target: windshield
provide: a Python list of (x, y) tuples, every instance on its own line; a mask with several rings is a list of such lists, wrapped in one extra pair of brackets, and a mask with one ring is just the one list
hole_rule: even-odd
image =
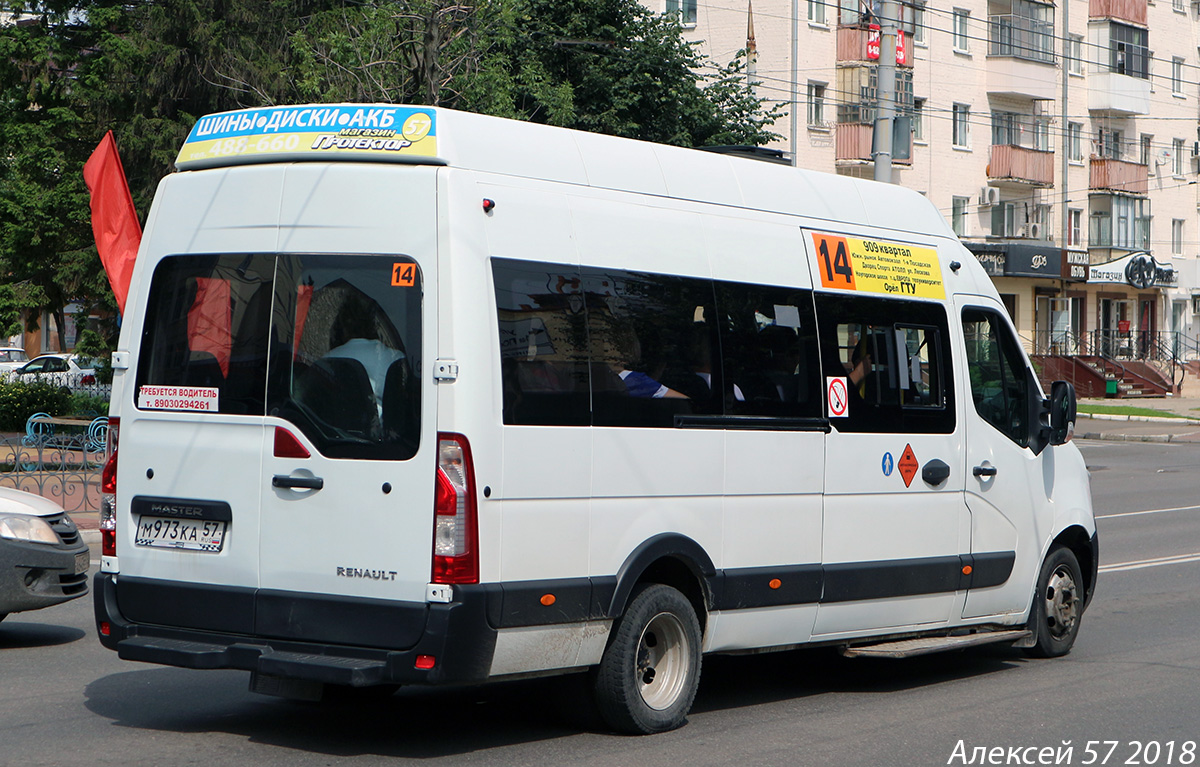
[(169, 257), (159, 263), (152, 283), (138, 371), (138, 406), (145, 409), (196, 410), (245, 415), (274, 415), (294, 423), (326, 456), (344, 458), (406, 459), (416, 453), (420, 418), (421, 294), (420, 270), (411, 258), (395, 256), (229, 254)]

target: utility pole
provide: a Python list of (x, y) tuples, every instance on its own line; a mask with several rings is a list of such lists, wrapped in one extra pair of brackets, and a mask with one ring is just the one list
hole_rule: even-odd
[(896, 0), (882, 0), (880, 7), (881, 36), (877, 83), (877, 115), (874, 128), (874, 180), (887, 183), (892, 183), (893, 129), (896, 113), (896, 49), (898, 6)]
[(1068, 86), (1069, 76), (1068, 72), (1071, 53), (1070, 47), (1071, 43), (1069, 20), (1069, 2), (1065, 2), (1061, 5), (1062, 11), (1062, 39), (1063, 59), (1059, 69), (1061, 80), (1060, 118), (1059, 133), (1061, 139), (1058, 148), (1060, 156), (1060, 187), (1061, 229), (1059, 243), (1064, 249), (1067, 245), (1070, 224), (1068, 206), (1068, 181), (1070, 142), (1068, 115)]

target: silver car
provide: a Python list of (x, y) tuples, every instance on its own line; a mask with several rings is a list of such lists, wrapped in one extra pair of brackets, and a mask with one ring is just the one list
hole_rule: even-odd
[(72, 520), (57, 503), (33, 494), (0, 486), (0, 621), (10, 613), (43, 608), (84, 596), (88, 593), (89, 549)]

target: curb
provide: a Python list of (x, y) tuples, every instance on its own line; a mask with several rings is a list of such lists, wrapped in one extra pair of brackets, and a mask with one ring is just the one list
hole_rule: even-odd
[(97, 529), (81, 529), (79, 532), (83, 541), (89, 544), (99, 544), (101, 541), (101, 532)]
[(1174, 441), (1174, 435), (1170, 434), (1160, 435), (1141, 435), (1119, 434), (1091, 433), (1077, 433), (1074, 438), (1084, 439), (1108, 441), (1146, 442), (1161, 443), (1168, 443)]
[(1179, 424), (1200, 425), (1200, 419), (1177, 417), (1140, 416), (1130, 415), (1106, 414), (1087, 414), (1081, 413), (1078, 417), (1096, 420), (1119, 421), (1125, 421), (1155, 423), (1170, 423)]

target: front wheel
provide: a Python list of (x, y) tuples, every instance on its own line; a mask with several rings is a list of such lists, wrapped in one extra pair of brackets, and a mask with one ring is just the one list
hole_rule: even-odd
[(1042, 566), (1030, 614), (1029, 628), (1035, 633), (1036, 643), (1025, 651), (1031, 656), (1047, 658), (1063, 656), (1071, 650), (1079, 630), (1083, 610), (1082, 577), (1077, 559), (1071, 550), (1058, 544), (1050, 550)]
[(617, 731), (633, 734), (647, 734), (676, 729), (684, 723), (697, 691), (701, 665), (701, 638), (699, 625), (693, 605), (677, 590), (666, 585), (650, 584), (637, 591), (620, 621), (598, 668), (595, 684), (596, 703), (604, 720)]

